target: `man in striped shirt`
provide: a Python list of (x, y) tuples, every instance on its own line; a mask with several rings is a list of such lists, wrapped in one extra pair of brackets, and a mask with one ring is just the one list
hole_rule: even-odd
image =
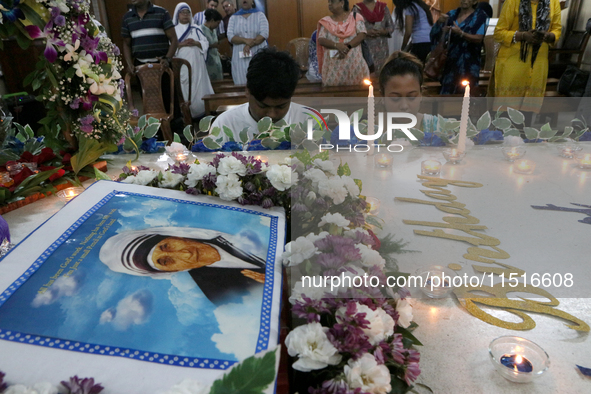
[[(206, 22), (205, 17), (205, 11), (202, 11), (195, 14), (193, 18), (194, 23), (199, 26), (203, 25)], [(216, 30), (217, 34), (219, 40), (226, 38), (226, 34), (224, 22), (222, 20)], [(217, 9), (219, 4), (219, 0), (209, 0), (207, 4), (207, 9)]]
[(123, 51), (125, 61), (130, 73), (135, 74), (135, 66), (147, 63), (153, 63), (160, 62), (164, 67), (168, 67), (176, 51), (178, 42), (176, 33), (170, 16), (167, 10), (161, 7), (154, 5), (147, 0), (130, 0), (133, 6), (124, 16), (121, 30), (121, 34), (124, 40)]

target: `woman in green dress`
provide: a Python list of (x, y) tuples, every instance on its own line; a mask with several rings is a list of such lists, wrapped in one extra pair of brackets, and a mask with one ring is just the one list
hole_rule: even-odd
[(219, 80), (223, 79), (223, 74), (221, 61), (218, 49), (218, 39), (216, 30), (219, 25), (222, 18), (221, 14), (216, 9), (207, 9), (205, 12), (205, 22), (202, 26), (203, 32), (209, 43), (209, 48), (206, 63), (207, 71), (211, 81)]

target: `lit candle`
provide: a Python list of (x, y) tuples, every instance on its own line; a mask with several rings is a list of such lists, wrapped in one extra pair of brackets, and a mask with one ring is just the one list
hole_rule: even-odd
[(186, 153), (182, 152), (176, 155), (176, 161), (179, 162), (184, 162), (187, 158), (188, 157)]
[(525, 160), (526, 159), (516, 162), (515, 172), (528, 175), (533, 173), (535, 169), (535, 164), (533, 161)]
[(460, 151), (456, 148), (452, 149), (444, 150), (442, 154), (446, 160), (452, 164), (455, 164), (460, 163), (465, 155), (465, 153)]
[(263, 163), (268, 163), (269, 160), (267, 156), (263, 155), (257, 155), (253, 157), (256, 158), (254, 159), (261, 161)]
[(426, 160), (421, 163), (421, 171), (423, 175), (439, 175), (441, 168), (441, 164), (439, 161), (435, 160)]
[(380, 205), (380, 200), (376, 198), (372, 197), (366, 197), (366, 201), (369, 205), (369, 212), (374, 214), (377, 213), (378, 210)]
[(515, 146), (513, 147), (504, 147), (502, 148), (502, 152), (506, 160), (513, 162), (518, 159), (522, 157), (526, 152), (525, 148), (521, 146)]
[(386, 168), (391, 166), (393, 159), (392, 157), (385, 153), (379, 153), (375, 156), (374, 160), (376, 168)]
[(466, 80), (461, 83), (465, 86), (465, 92), (463, 101), (462, 108), (460, 123), (460, 129), (458, 143), (458, 152), (465, 152), (466, 137), (467, 133), (468, 121), (469, 114), (470, 96), (470, 87), (469, 82)]
[[(363, 82), (369, 86), (368, 103), (368, 115), (367, 122), (368, 120), (367, 135), (374, 135), (375, 131), (374, 123), (375, 121), (375, 109), (373, 87), (372, 83), (368, 78)], [(374, 146), (373, 148), (374, 141), (368, 141), (370, 148), (368, 151), (368, 155), (373, 155), (374, 151)]]
[(516, 356), (515, 354), (511, 355), (505, 354), (500, 359), (501, 364), (517, 372), (533, 372), (533, 366), (531, 362), (525, 357), (518, 354)]
[(67, 203), (84, 191), (84, 188), (80, 187), (72, 187), (60, 191), (56, 194), (62, 201)]
[(576, 158), (578, 162), (580, 168), (586, 169), (590, 169), (591, 167), (591, 154), (587, 153), (583, 154), (580, 154), (576, 156)]

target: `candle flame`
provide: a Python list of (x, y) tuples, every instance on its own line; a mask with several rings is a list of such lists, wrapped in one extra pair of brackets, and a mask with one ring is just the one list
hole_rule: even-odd
[(462, 80), (462, 84), (463, 86), (467, 86), (469, 85), (469, 81), (468, 80), (464, 80), (463, 82)]
[(516, 364), (520, 364), (524, 361), (523, 360), (522, 356), (518, 355), (517, 354), (515, 358), (515, 362)]
[(371, 86), (372, 84), (371, 80), (367, 79), (363, 79), (365, 80), (363, 82), (367, 85)]

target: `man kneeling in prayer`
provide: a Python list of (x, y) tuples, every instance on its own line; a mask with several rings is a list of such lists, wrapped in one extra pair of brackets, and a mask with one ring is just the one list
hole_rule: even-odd
[[(250, 140), (258, 133), (257, 122), (265, 117), (270, 117), (274, 123), (283, 120), (288, 124), (294, 124), (305, 123), (309, 116), (304, 113), (304, 106), (290, 102), (300, 78), (300, 68), (287, 52), (279, 52), (272, 48), (265, 48), (254, 55), (248, 67), (246, 88), (245, 93), (248, 102), (231, 109), (221, 114), (212, 124), (212, 128), (227, 126), (233, 133), (235, 141), (239, 141), (239, 134), (245, 127), (249, 129), (248, 135)], [(224, 143), (229, 140), (225, 133), (221, 133), (224, 137)]]

